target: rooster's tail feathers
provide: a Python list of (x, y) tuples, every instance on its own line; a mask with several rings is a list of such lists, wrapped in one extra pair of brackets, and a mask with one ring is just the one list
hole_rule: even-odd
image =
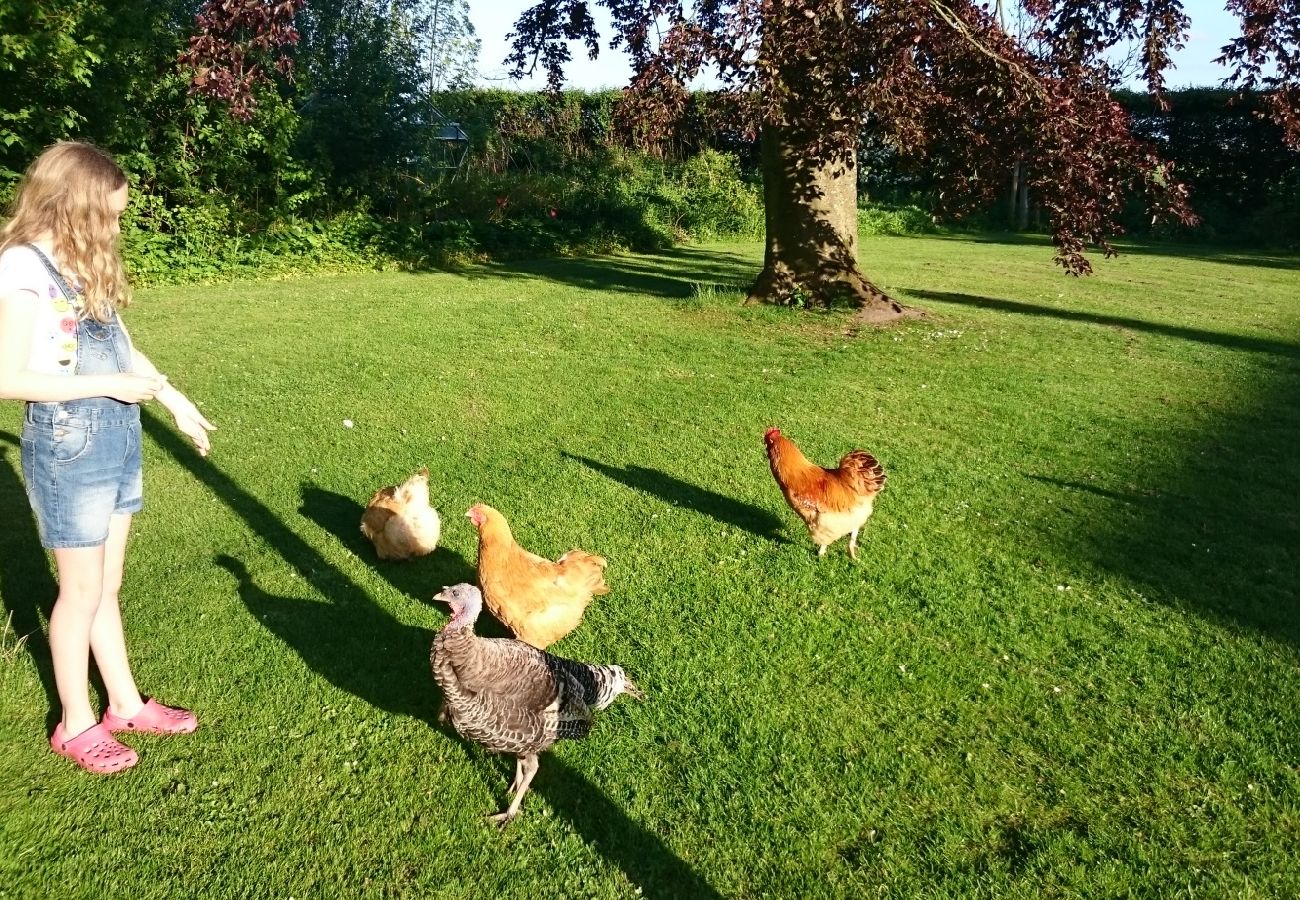
[(861, 450), (854, 450), (844, 456), (840, 462), (841, 470), (851, 474), (860, 482), (864, 492), (877, 493), (886, 485), (887, 477), (882, 465), (872, 454)]

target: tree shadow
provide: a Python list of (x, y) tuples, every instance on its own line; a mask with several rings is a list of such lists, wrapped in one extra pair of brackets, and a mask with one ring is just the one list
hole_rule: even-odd
[[(1222, 244), (1196, 240), (1177, 242), (1157, 240), (1131, 240), (1113, 241), (1119, 256), (1147, 256), (1286, 270), (1300, 270), (1300, 254), (1264, 249), (1242, 245)], [(1050, 235), (1042, 233), (967, 229), (956, 224), (940, 232), (900, 236), (933, 240), (1018, 247), (1034, 247), (1053, 248)]]
[(1177, 258), (1258, 268), (1270, 268), (1286, 270), (1300, 270), (1300, 255), (1275, 252), (1241, 246), (1216, 246), (1193, 243), (1124, 243), (1117, 245), (1117, 249), (1124, 254)]
[(636, 293), (676, 300), (685, 300), (693, 297), (700, 285), (718, 285), (744, 294), (757, 272), (756, 260), (741, 253), (695, 248), (676, 248), (649, 254), (576, 257), (488, 263), (465, 272), (468, 278), (487, 277), (495, 279), (543, 279), (587, 290)]
[[(146, 406), (141, 417), (146, 433), (285, 559), (330, 602), (325, 604), (271, 595), (254, 585), (241, 561), (224, 554), (216, 562), (238, 579), (241, 598), (252, 613), (297, 652), (305, 663), (336, 686), (383, 710), (411, 716), (434, 726), (439, 698), (428, 664), (432, 632), (402, 624), (376, 605), (362, 588), (280, 520), (265, 505), (190, 446)], [(620, 866), (646, 897), (718, 897), (717, 892), (655, 834), (632, 820), (583, 774), (558, 757), (548, 758), (534, 788), (564, 820), (603, 856)], [(310, 507), (325, 518), (328, 530), (356, 527), (360, 514), (326, 493), (308, 498)], [(494, 781), (493, 794), (499, 797), (501, 785)], [(494, 775), (508, 779), (500, 765)]]
[(1110, 500), (1135, 506), (1148, 502), (1150, 498), (1158, 496), (1157, 492), (1149, 489), (1138, 492), (1123, 492), (1111, 490), (1086, 482), (1063, 479), (1033, 474), (1028, 474), (1027, 477), (1033, 480), (1063, 488), (1087, 493)]
[(1264, 353), (1300, 360), (1300, 344), (1247, 336), (1230, 334), (1119, 316), (1086, 312), (1018, 301), (962, 293), (933, 291), (918, 289), (904, 289), (908, 295), (932, 301), (969, 306), (1018, 314), (1044, 317), (1123, 328), (1236, 350)]
[(1248, 629), (1300, 648), (1300, 566), (1296, 566), (1300, 537), (1300, 515), (1295, 508), (1295, 485), (1300, 482), (1300, 366), (1273, 367), (1273, 382), (1265, 381), (1260, 392), (1200, 432), (1179, 453), (1121, 462), (1127, 489), (1117, 490), (1078, 479), (1028, 475), (1061, 491), (1052, 508), (1076, 525), (1051, 532), (1063, 536), (1062, 553), (1088, 559), (1099, 569), (1120, 575), (1151, 597), (1189, 610), (1232, 629)]
[(49, 645), (43, 622), (47, 622), (58, 593), (58, 586), (50, 567), (49, 555), (42, 545), (20, 473), (21, 466), (18, 450), (20, 438), (6, 431), (0, 431), (0, 509), (5, 510), (6, 525), (0, 532), (0, 593), (16, 636), (26, 638), (25, 648), (33, 660), (47, 698), (47, 731), (52, 731), (61, 714)]
[(740, 530), (746, 531), (761, 539), (783, 544), (791, 543), (783, 533), (783, 522), (768, 510), (726, 496), (690, 483), (654, 469), (636, 465), (627, 465), (620, 468), (561, 450), (562, 455), (633, 489), (651, 494), (671, 504), (688, 508)]

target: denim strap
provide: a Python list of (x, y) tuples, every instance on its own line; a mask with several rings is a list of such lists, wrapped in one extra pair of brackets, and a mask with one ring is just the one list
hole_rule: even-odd
[(59, 270), (55, 267), (50, 259), (34, 244), (30, 243), (25, 245), (36, 254), (49, 274), (66, 298), (70, 302), (76, 307), (79, 303), (77, 294), (69, 286)]

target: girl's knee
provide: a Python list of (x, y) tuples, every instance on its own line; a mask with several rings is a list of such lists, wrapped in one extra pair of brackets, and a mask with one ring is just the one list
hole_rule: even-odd
[(61, 587), (54, 606), (54, 611), (65, 610), (72, 612), (80, 612), (86, 614), (92, 614), (97, 611), (101, 603), (102, 595), (98, 590), (82, 590), (73, 588)]

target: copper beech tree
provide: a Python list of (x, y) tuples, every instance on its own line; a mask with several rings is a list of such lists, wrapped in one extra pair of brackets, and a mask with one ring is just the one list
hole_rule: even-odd
[[(698, 74), (712, 74), (739, 128), (760, 136), (766, 218), (765, 263), (751, 290), (751, 298), (769, 302), (854, 300), (867, 321), (887, 321), (907, 312), (872, 283), (858, 264), (856, 145), (868, 126), (941, 183), (940, 213), (957, 216), (1003, 191), (1012, 165), (1023, 163), (1029, 187), (1049, 217), (1059, 263), (1073, 275), (1092, 270), (1084, 251), (1091, 244), (1110, 256), (1124, 205), (1141, 195), (1154, 217), (1193, 222), (1185, 191), (1170, 166), (1130, 133), (1127, 115), (1109, 94), (1120, 74), (1110, 61), (1127, 48), (1151, 90), (1160, 97), (1172, 51), (1182, 46), (1191, 23), (1177, 0), (1022, 0), (1020, 37), (1009, 35), (990, 6), (953, 0), (543, 0), (524, 12), (514, 26), (510, 61), (518, 75), (540, 66), (558, 90), (575, 40), (594, 58), (602, 44), (592, 14), (593, 5), (605, 6), (611, 23), (610, 46), (627, 51), (634, 71), (619, 111), (625, 129), (649, 144), (669, 131), (688, 100), (687, 86)], [(1221, 50), (1235, 87), (1266, 92), (1270, 111), (1293, 146), (1299, 147), (1300, 0), (1228, 0), (1227, 8), (1241, 18), (1243, 33)], [(189, 59), (211, 94), (244, 84), (220, 74), (223, 63), (258, 34), (285, 34), (300, 0), (208, 0)], [(219, 27), (223, 18), (258, 7), (269, 12), (262, 31)]]

